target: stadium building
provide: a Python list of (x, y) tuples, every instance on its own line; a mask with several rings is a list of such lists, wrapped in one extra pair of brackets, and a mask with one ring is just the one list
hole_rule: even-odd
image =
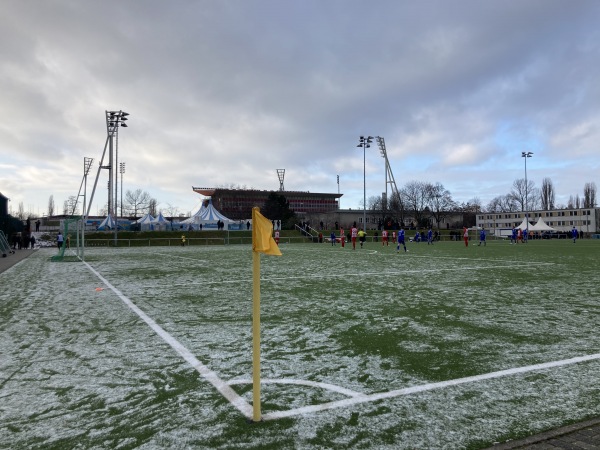
[(194, 192), (207, 197), (211, 197), (212, 203), (222, 214), (233, 220), (245, 220), (252, 216), (252, 208), (256, 206), (263, 208), (270, 194), (274, 192), (285, 197), (289, 204), (291, 210), (300, 216), (331, 213), (339, 210), (339, 198), (344, 194), (334, 193), (315, 193), (300, 191), (282, 191), (243, 189), (212, 188), (192, 187)]

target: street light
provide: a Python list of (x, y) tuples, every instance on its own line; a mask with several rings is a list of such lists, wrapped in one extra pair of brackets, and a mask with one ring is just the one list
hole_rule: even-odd
[(369, 136), (365, 138), (364, 136), (359, 136), (359, 143), (357, 147), (363, 147), (363, 229), (366, 233), (366, 148), (370, 148), (370, 143), (371, 145), (373, 137)]
[(527, 237), (529, 234), (528, 227), (529, 223), (528, 216), (528, 192), (527, 171), (527, 158), (528, 158), (532, 157), (533, 153), (534, 152), (522, 152), (522, 157), (524, 158), (525, 166), (525, 195), (526, 193), (525, 208), (526, 227)]

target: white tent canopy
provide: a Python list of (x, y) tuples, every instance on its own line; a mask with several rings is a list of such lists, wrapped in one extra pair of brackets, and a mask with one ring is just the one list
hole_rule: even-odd
[(533, 226), (528, 229), (531, 231), (554, 231), (555, 229), (546, 224), (542, 217), (540, 217), (537, 223)]
[(171, 229), (171, 222), (166, 219), (162, 214), (163, 213), (159, 213), (159, 215), (155, 218), (151, 220), (151, 224), (154, 225), (154, 229), (157, 230), (164, 230)]
[(180, 223), (185, 224), (193, 224), (197, 218), (200, 218), (206, 209), (203, 204), (200, 209), (193, 215), (189, 218), (180, 222)]
[(108, 230), (112, 230), (115, 229), (116, 223), (116, 222), (110, 214), (99, 224), (98, 229), (100, 231)]
[(518, 229), (524, 230), (527, 229), (531, 231), (531, 230), (533, 227), (533, 226), (529, 221), (528, 223), (527, 218), (524, 218), (522, 222), (519, 226), (515, 227)]
[(187, 219), (179, 223), (186, 224), (194, 229), (205, 228), (216, 229), (218, 221), (222, 223), (225, 229), (229, 229), (229, 225), (234, 223), (234, 222), (222, 214), (212, 205), (212, 201), (210, 199), (208, 204), (205, 208), (204, 204), (198, 212), (188, 219)]
[(139, 229), (142, 231), (152, 230), (153, 228), (152, 221), (154, 218), (149, 214), (145, 214), (143, 217), (135, 221), (135, 224), (139, 225)]

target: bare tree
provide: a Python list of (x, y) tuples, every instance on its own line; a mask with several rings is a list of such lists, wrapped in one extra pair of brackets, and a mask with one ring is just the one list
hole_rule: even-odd
[(537, 202), (535, 197), (539, 198), (539, 195), (535, 187), (535, 183), (531, 180), (525, 181), (525, 179), (518, 179), (513, 182), (513, 187), (509, 195), (511, 195), (516, 203), (519, 205), (521, 211), (530, 210), (534, 209), (534, 206)]
[(547, 211), (555, 209), (555, 193), (552, 181), (550, 178), (544, 178), (542, 181), (541, 194), (540, 192), (541, 208), (542, 209)]
[(149, 210), (150, 203), (152, 199), (149, 193), (140, 189), (134, 190), (136, 191), (127, 190), (125, 196), (125, 201), (127, 210), (130, 216), (137, 217), (145, 213)]
[(405, 185), (400, 192), (403, 202), (412, 212), (417, 226), (424, 226), (425, 210), (428, 204), (429, 198), (429, 191), (427, 183), (414, 180), (405, 184)]
[(575, 200), (573, 196), (574, 195), (570, 195), (567, 205), (567, 209), (574, 209), (575, 204)]
[(486, 211), (497, 213), (500, 212), (512, 212), (518, 210), (518, 206), (513, 196), (509, 194), (506, 195), (498, 196), (491, 200), (487, 206)]
[(17, 217), (18, 219), (23, 220), (24, 220), (26, 216), (23, 202), (19, 202), (18, 206)]
[(379, 211), (384, 209), (383, 204), (383, 200), (381, 196), (372, 196), (367, 199), (367, 209), (373, 211)]
[(67, 200), (66, 199), (67, 209), (68, 207), (66, 215), (67, 214), (74, 215), (79, 214), (79, 206), (77, 200), (77, 196), (69, 196)]
[(157, 216), (157, 200), (153, 198), (151, 198), (149, 202), (148, 210), (149, 208), (149, 214), (153, 216)]
[(388, 199), (388, 213), (392, 215), (399, 223), (404, 224), (404, 216), (405, 212), (404, 203), (401, 196), (398, 192), (392, 192), (391, 196)]
[(450, 193), (441, 183), (437, 182), (435, 185), (431, 184), (428, 185), (429, 192), (428, 195), (428, 204), (430, 211), (432, 217), (436, 223), (436, 227), (439, 231), (441, 221), (456, 207), (456, 205)]
[(55, 212), (55, 204), (54, 200), (53, 195), (50, 195), (48, 202), (48, 217), (50, 217), (54, 216)]
[(179, 212), (179, 208), (170, 204), (171, 203), (167, 203), (167, 207), (163, 208), (163, 210), (162, 210), (167, 217), (173, 217), (177, 216)]
[(585, 184), (584, 188), (584, 192), (583, 207), (586, 208), (596, 208), (596, 194), (597, 190), (595, 182), (589, 182)]

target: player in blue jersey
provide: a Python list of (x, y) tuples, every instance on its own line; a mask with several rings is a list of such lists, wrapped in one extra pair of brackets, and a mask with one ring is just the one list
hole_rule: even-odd
[(431, 228), (430, 227), (427, 233), (427, 239), (428, 245), (433, 245), (433, 233)]
[(481, 231), (480, 232), (480, 239), (478, 245), (479, 246), (483, 243), (484, 246), (486, 246), (486, 233), (484, 228), (482, 227)]
[(402, 245), (404, 249), (405, 252), (407, 252), (406, 246), (405, 243), (405, 233), (404, 228), (400, 228), (402, 229), (398, 232), (397, 239), (397, 251), (398, 253), (400, 249), (400, 245)]

